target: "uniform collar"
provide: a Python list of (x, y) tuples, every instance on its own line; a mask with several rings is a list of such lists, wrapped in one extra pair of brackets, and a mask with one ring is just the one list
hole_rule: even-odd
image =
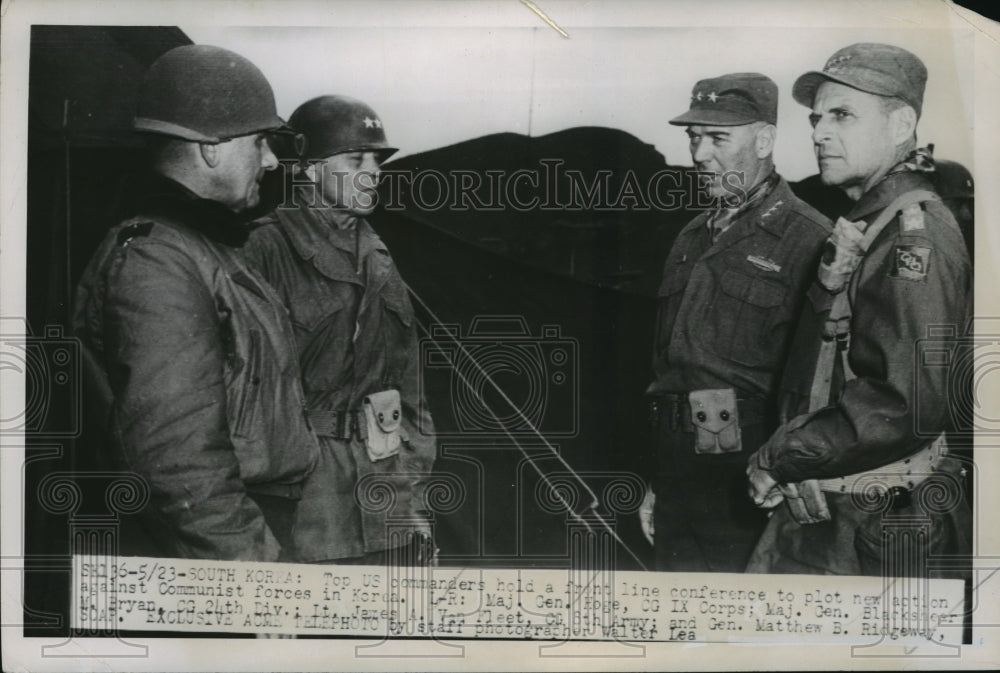
[(202, 198), (183, 185), (159, 173), (149, 172), (139, 176), (132, 192), (136, 195), (125, 208), (127, 217), (139, 216), (166, 220), (195, 230), (212, 240), (231, 247), (242, 247), (246, 242), (250, 232), (249, 215), (235, 213), (219, 202)]
[(933, 190), (933, 186), (924, 173), (905, 170), (900, 172), (891, 173), (869, 190), (865, 192), (846, 216), (848, 220), (857, 221), (882, 211), (897, 197), (903, 193), (915, 190)]
[(332, 278), (349, 279), (357, 275), (357, 261), (354, 257), (356, 250), (363, 261), (374, 249), (387, 252), (387, 248), (365, 219), (358, 219), (355, 230), (337, 230), (327, 209), (309, 207), (307, 200), (301, 200), (296, 208), (275, 210), (279, 226), (283, 228), (296, 254), (303, 260), (309, 260), (325, 275)]
[[(750, 205), (736, 216), (734, 223), (719, 237), (718, 241), (724, 241), (730, 236), (731, 230), (738, 228), (748, 234), (755, 225), (776, 236), (781, 236), (787, 226), (787, 219), (783, 216), (795, 199), (792, 191), (786, 180), (774, 172), (775, 184), (770, 188), (769, 192), (756, 202)], [(706, 229), (705, 224), (712, 211), (706, 211), (701, 213), (682, 230), (681, 235), (689, 235), (693, 232)]]

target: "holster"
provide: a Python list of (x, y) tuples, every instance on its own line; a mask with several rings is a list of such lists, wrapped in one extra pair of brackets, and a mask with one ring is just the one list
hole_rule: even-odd
[(401, 400), (398, 390), (387, 390), (368, 395), (364, 398), (363, 403), (367, 431), (366, 446), (369, 459), (374, 462), (392, 457), (398, 453), (401, 442), (407, 439), (405, 431), (401, 426), (402, 420)]
[(695, 452), (701, 454), (716, 454), (738, 452), (742, 449), (738, 409), (736, 394), (733, 389), (706, 389), (689, 392), (688, 396), (691, 412), (691, 420), (695, 430)]
[(779, 486), (791, 513), (793, 519), (800, 524), (810, 524), (830, 520), (831, 516), (825, 495), (820, 488), (819, 480), (811, 479), (801, 482), (784, 484)]

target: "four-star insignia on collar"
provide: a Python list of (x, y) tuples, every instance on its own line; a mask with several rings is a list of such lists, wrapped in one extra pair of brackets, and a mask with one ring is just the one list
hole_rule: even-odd
[(366, 117), (362, 120), (365, 125), (365, 128), (382, 128), (382, 122), (377, 118)]

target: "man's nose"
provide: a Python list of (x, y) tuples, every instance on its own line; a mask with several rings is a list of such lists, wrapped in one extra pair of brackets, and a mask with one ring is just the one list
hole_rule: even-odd
[(278, 161), (276, 156), (271, 148), (269, 143), (265, 142), (262, 145), (261, 165), (264, 169), (270, 171), (277, 167)]
[(366, 152), (362, 162), (361, 171), (370, 175), (373, 184), (377, 184), (380, 176), (380, 163), (377, 156), (374, 152)]
[(693, 161), (697, 164), (708, 162), (712, 157), (712, 150), (711, 143), (704, 140), (706, 139), (692, 140), (691, 152)]
[(818, 145), (829, 140), (831, 137), (831, 122), (821, 117), (815, 122), (812, 133), (812, 139), (814, 143)]

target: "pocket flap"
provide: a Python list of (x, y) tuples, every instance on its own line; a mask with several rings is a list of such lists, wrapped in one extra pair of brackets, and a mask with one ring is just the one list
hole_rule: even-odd
[(782, 305), (787, 290), (782, 284), (758, 278), (754, 278), (737, 272), (727, 271), (722, 276), (720, 282), (723, 292), (733, 297), (762, 308), (769, 308)]
[(321, 293), (312, 292), (292, 297), (289, 306), (292, 321), (298, 324), (311, 329), (319, 325), (332, 316), (344, 309), (345, 303), (340, 296), (332, 293)]
[(388, 292), (383, 295), (385, 306), (396, 315), (407, 327), (411, 326), (413, 318), (413, 310), (406, 298), (405, 289), (400, 292)]

